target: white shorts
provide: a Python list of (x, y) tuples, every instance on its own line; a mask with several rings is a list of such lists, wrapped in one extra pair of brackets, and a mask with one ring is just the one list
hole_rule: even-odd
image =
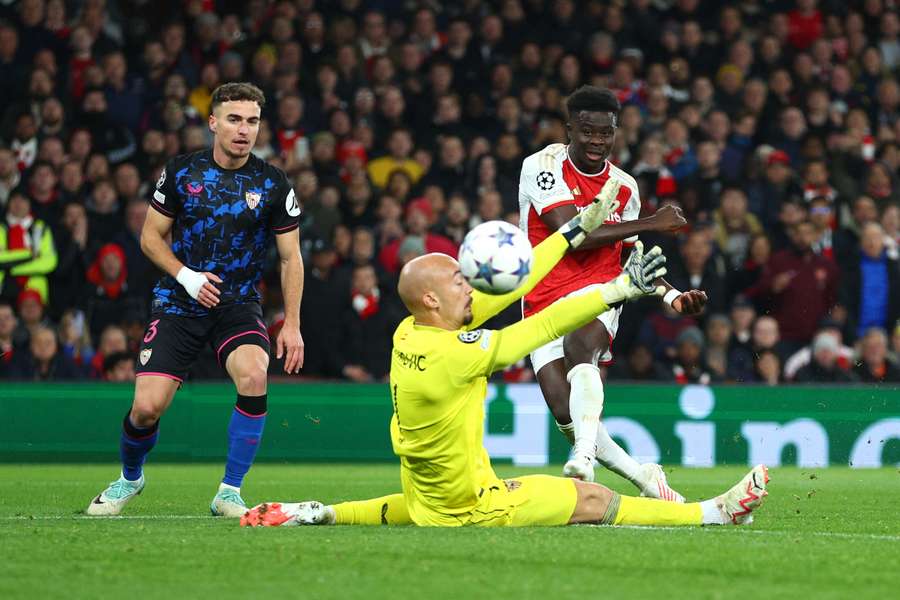
[[(560, 337), (536, 349), (530, 356), (535, 374), (548, 363), (564, 357), (563, 341), (565, 337)], [(608, 364), (613, 360), (612, 349), (612, 344), (617, 332), (619, 319), (622, 310), (621, 306), (608, 310), (596, 318), (605, 325), (610, 337), (609, 349), (601, 355), (594, 357), (594, 363)], [(593, 284), (570, 293), (554, 302), (554, 304), (565, 298), (582, 295), (598, 289), (603, 284)]]

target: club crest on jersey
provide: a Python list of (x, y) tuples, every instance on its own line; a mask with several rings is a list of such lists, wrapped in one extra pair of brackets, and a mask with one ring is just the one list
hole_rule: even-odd
[(483, 329), (478, 329), (478, 330), (462, 332), (458, 334), (458, 338), (461, 342), (469, 344), (474, 343), (480, 339), (483, 333)]
[(547, 171), (541, 171), (536, 178), (536, 182), (538, 186), (541, 190), (546, 191), (552, 189), (555, 184), (555, 177), (551, 172)]
[(148, 363), (150, 358), (152, 354), (152, 349), (148, 348), (141, 351), (139, 355), (139, 359), (142, 366), (144, 366)]
[(260, 201), (261, 197), (261, 193), (257, 192), (251, 192), (249, 191), (245, 193), (245, 200), (247, 205), (249, 209), (253, 210), (257, 207)]

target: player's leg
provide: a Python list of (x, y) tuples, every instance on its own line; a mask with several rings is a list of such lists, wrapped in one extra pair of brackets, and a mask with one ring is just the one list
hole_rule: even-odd
[(577, 491), (577, 501), (569, 523), (596, 523), (613, 525), (664, 526), (745, 524), (752, 522), (752, 511), (760, 506), (767, 495), (768, 471), (764, 465), (757, 465), (744, 478), (724, 494), (705, 501), (688, 504), (649, 498), (639, 498), (621, 495), (601, 485), (574, 480)]
[(566, 379), (569, 385), (569, 409), (575, 428), (575, 442), (572, 459), (565, 464), (564, 475), (587, 481), (593, 481), (593, 462), (597, 452), (596, 446), (604, 400), (603, 386), (597, 362), (599, 356), (609, 347), (609, 335), (604, 324), (598, 320), (595, 320), (566, 335), (563, 344), (566, 370)]
[(210, 341), (219, 361), (235, 384), (237, 395), (228, 428), (228, 449), (224, 477), (210, 506), (213, 515), (233, 517), (240, 517), (247, 509), (240, 492), (243, 480), (254, 460), (261, 441), (267, 415), (267, 372), (269, 360), (270, 344), (267, 331), (261, 319), (262, 315), (261, 307), (256, 303), (230, 306), (222, 310), (213, 328)]
[(569, 385), (566, 379), (566, 373), (563, 348), (563, 339), (559, 338), (550, 342), (534, 351), (531, 355), (532, 365), (543, 396), (559, 430), (573, 446), (575, 442), (575, 427), (569, 412)]
[(237, 347), (229, 353), (225, 362), (226, 370), (235, 384), (237, 396), (227, 431), (228, 447), (224, 477), (211, 504), (211, 512), (217, 516), (240, 517), (247, 509), (240, 492), (244, 478), (252, 465), (259, 447), (265, 425), (267, 410), (267, 384), (268, 352), (259, 346), (246, 344)]
[(241, 526), (285, 526), (308, 525), (409, 525), (413, 523), (408, 511), (403, 494), (393, 494), (387, 496), (359, 501), (350, 501), (332, 505), (328, 505), (315, 501), (309, 501), (297, 503), (287, 503), (271, 502), (258, 505), (247, 512), (241, 519)]
[(85, 512), (90, 515), (115, 515), (120, 513), (125, 504), (141, 492), (144, 486), (143, 465), (147, 456), (158, 440), (160, 419), (170, 405), (177, 390), (187, 373), (200, 347), (197, 337), (197, 326), (202, 324), (191, 318), (172, 316), (161, 316), (152, 320), (148, 326), (139, 352), (134, 396), (132, 406), (124, 418), (120, 438), (121, 476), (93, 499)]
[[(595, 445), (596, 457), (600, 464), (631, 482), (641, 491), (641, 495), (680, 502), (684, 501), (684, 497), (669, 486), (664, 472), (659, 465), (652, 463), (640, 464), (625, 451), (609, 434), (603, 422), (602, 417), (597, 421)], [(594, 364), (612, 361), (611, 345), (617, 331), (621, 309), (612, 309), (602, 314), (590, 325), (592, 332), (578, 330), (565, 338), (564, 347), (567, 363), (571, 364), (578, 360), (592, 359)], [(581, 388), (591, 390), (600, 396), (601, 400), (604, 396), (602, 379), (591, 370), (584, 369), (577, 375), (584, 383)], [(571, 396), (575, 401), (576, 407), (574, 411), (578, 410), (578, 395), (574, 387)], [(574, 466), (584, 465), (584, 458)]]

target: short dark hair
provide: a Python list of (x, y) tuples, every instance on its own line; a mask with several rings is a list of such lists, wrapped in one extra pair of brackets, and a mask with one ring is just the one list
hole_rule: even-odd
[(233, 82), (220, 85), (212, 92), (211, 110), (215, 110), (216, 107), (225, 102), (232, 101), (252, 101), (257, 103), (261, 109), (265, 106), (265, 97), (263, 91), (258, 87), (251, 83), (245, 82)]
[(612, 112), (618, 114), (621, 109), (621, 105), (618, 99), (613, 92), (608, 89), (587, 85), (580, 87), (570, 95), (566, 102), (567, 111), (570, 119), (577, 113), (581, 111), (602, 112)]
[(116, 352), (104, 358), (102, 369), (104, 374), (117, 367), (119, 363), (126, 362), (134, 362), (134, 356), (128, 352)]

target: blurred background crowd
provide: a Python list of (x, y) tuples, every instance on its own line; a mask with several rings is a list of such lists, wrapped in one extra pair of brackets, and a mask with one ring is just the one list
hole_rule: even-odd
[[(267, 99), (255, 154), (286, 170), (304, 207), (302, 234), (306, 273), (301, 325), (307, 347), (303, 377), (381, 381), (388, 371), (391, 332), (404, 313), (395, 295), (396, 274), (405, 261), (430, 250), (454, 254), (466, 231), (484, 220), (505, 219), (518, 225), (517, 185), (522, 158), (553, 142), (566, 142), (564, 98), (583, 83), (612, 88), (623, 104), (613, 160), (640, 182), (643, 217), (669, 202), (683, 208), (690, 226), (678, 235), (645, 236), (645, 244), (659, 243), (669, 258), (669, 281), (680, 289), (703, 288), (711, 301), (699, 319), (676, 315), (655, 298), (626, 307), (614, 345), (617, 361), (606, 369), (609, 378), (679, 382), (900, 382), (900, 267), (900, 12), (894, 1), (747, 0), (729, 3), (700, 0), (417, 0), (0, 0), (0, 377), (22, 379), (130, 379), (157, 272), (139, 250), (139, 235), (154, 184), (167, 158), (207, 146), (211, 91), (222, 82), (248, 80), (264, 89)], [(278, 330), (281, 299), (275, 261), (261, 285), (272, 330)], [(508, 381), (531, 381), (534, 375), (526, 361), (497, 376)], [(194, 377), (221, 377), (211, 352), (194, 370)], [(512, 306), (494, 324), (512, 323), (520, 312)]]

